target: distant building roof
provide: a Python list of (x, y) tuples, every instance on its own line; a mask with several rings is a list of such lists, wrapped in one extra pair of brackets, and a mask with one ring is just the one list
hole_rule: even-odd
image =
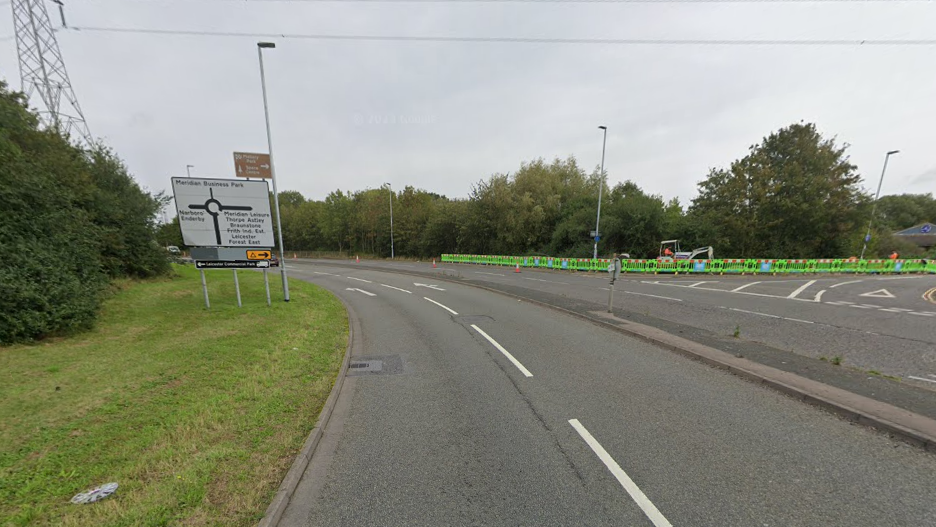
[(901, 238), (924, 248), (936, 246), (936, 224), (927, 222), (895, 233), (895, 236), (900, 236)]

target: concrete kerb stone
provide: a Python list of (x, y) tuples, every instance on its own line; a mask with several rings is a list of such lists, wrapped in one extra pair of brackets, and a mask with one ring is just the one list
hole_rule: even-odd
[[(689, 358), (730, 372), (744, 378), (764, 385), (803, 401), (826, 409), (853, 422), (887, 432), (927, 451), (936, 452), (936, 420), (838, 388), (749, 360), (668, 333), (656, 328), (618, 318), (604, 312), (591, 312), (586, 315), (551, 304), (466, 281), (447, 278), (438, 273), (434, 276), (439, 280), (473, 287), (524, 301), (561, 312), (606, 328), (635, 337), (646, 342), (671, 350)], [(426, 275), (402, 270), (368, 267), (372, 270), (422, 277)]]
[(257, 527), (274, 527), (278, 524), (307, 468), (309, 463), (327, 425), (338, 399), (350, 362), (352, 348), (354, 341), (355, 327), (359, 324), (356, 316), (351, 308), (344, 300), (339, 297), (347, 312), (349, 326), (348, 342), (342, 363), (334, 385), (320, 413), (315, 425), (308, 436), (303, 446), (283, 480)]

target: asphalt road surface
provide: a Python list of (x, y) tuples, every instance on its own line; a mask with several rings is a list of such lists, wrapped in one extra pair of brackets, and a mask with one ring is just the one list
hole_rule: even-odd
[[(477, 288), (384, 271), (296, 261), (287, 263), (292, 276), (318, 283), (343, 298), (358, 316), (351, 368), (329, 426), (280, 525), (466, 525), (901, 526), (936, 526), (936, 456), (713, 368), (558, 312)], [(600, 280), (547, 273), (523, 273), (503, 280), (538, 278), (548, 287), (602, 287)], [(678, 294), (698, 287), (638, 283), (622, 289), (668, 297), (673, 305), (689, 302)], [(468, 269), (505, 274), (504, 269)]]

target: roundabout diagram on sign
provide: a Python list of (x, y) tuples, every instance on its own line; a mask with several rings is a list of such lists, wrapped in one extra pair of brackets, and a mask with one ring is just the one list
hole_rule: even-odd
[(209, 189), (209, 199), (203, 204), (192, 204), (187, 207), (192, 210), (203, 210), (212, 216), (217, 245), (222, 245), (221, 231), (218, 216), (225, 211), (250, 211), (254, 209), (249, 206), (229, 205), (225, 206), (214, 198), (213, 189)]

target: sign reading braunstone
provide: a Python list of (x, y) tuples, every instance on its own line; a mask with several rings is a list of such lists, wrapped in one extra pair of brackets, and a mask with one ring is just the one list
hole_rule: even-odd
[(274, 233), (267, 181), (254, 181), (196, 178), (172, 178), (173, 191), (184, 243), (189, 246), (208, 247), (233, 247), (268, 248), (274, 246)]

